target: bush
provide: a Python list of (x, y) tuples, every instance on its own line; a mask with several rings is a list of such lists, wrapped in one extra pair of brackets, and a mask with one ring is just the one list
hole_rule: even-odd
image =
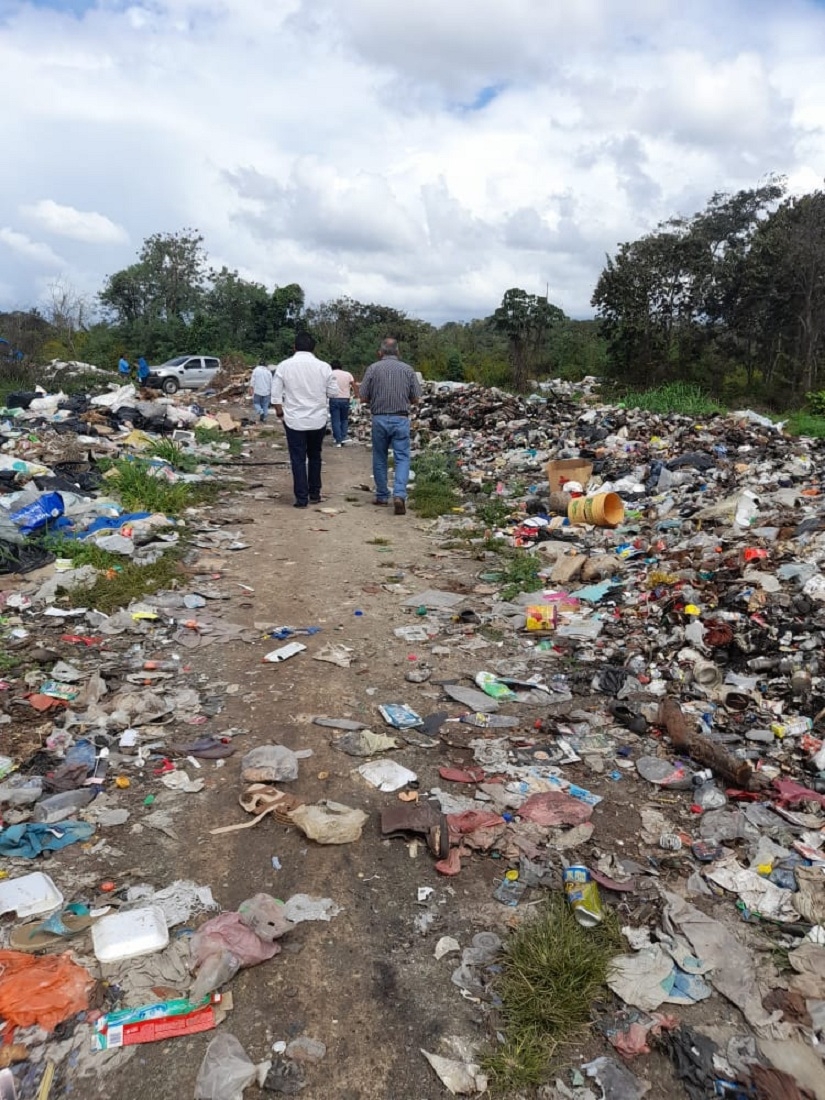
[(698, 384), (685, 382), (671, 382), (650, 390), (627, 394), (623, 403), (629, 408), (634, 408), (660, 415), (668, 415), (676, 413), (697, 417), (705, 417), (725, 413), (725, 408), (711, 397)]

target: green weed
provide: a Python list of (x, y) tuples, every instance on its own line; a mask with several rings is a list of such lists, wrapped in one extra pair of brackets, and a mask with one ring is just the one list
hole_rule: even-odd
[(107, 570), (88, 585), (75, 587), (68, 591), (67, 596), (70, 606), (75, 607), (85, 606), (110, 614), (161, 589), (173, 587), (181, 575), (179, 560), (180, 550), (167, 551), (157, 562), (145, 565), (139, 565), (127, 559), (120, 558), (118, 565)]
[(796, 436), (805, 436), (813, 438), (825, 438), (825, 416), (799, 411), (789, 415), (784, 429), (790, 434)]
[(503, 526), (508, 518), (513, 512), (513, 504), (498, 495), (492, 495), (487, 499), (476, 505), (475, 514), (484, 526), (494, 528)]
[(562, 895), (553, 893), (535, 918), (520, 927), (506, 946), (501, 973), (496, 984), (496, 991), (501, 1000), (505, 1041), (485, 1059), (485, 1068), (496, 1091), (540, 1084), (559, 1045), (571, 1041), (590, 1021), (592, 1003), (603, 993), (612, 958), (622, 949), (618, 920), (609, 910), (602, 924), (593, 929), (583, 929), (577, 922)]
[(371, 545), (382, 547), (387, 547), (391, 545), (391, 540), (387, 538), (383, 537), (376, 537), (367, 541), (366, 544)]
[(634, 408), (660, 415), (668, 415), (676, 413), (697, 417), (704, 417), (725, 413), (725, 408), (712, 398), (697, 384), (681, 381), (669, 383), (647, 391), (629, 393), (622, 403), (629, 408)]
[(90, 541), (72, 540), (59, 535), (46, 535), (42, 541), (44, 547), (59, 558), (71, 559), (73, 566), (78, 568), (85, 565), (90, 565), (98, 569), (104, 570), (122, 565), (124, 559), (122, 555), (116, 554), (99, 547)]
[(17, 669), (21, 662), (21, 658), (17, 656), (12, 652), (0, 648), (0, 673), (4, 674), (8, 674), (13, 672)]
[(233, 455), (239, 454), (242, 448), (241, 439), (215, 428), (195, 427), (194, 431), (196, 442), (203, 445), (213, 444)]
[(171, 440), (164, 439), (157, 442), (153, 447), (151, 452), (154, 456), (167, 462), (177, 471), (189, 473), (194, 472), (200, 461), (197, 456), (184, 451), (180, 445)]
[(539, 575), (542, 564), (537, 557), (520, 548), (506, 549), (493, 544), (493, 548), (502, 556), (502, 587), (499, 594), (504, 601), (512, 600), (520, 594), (539, 590), (543, 583)]
[(113, 468), (117, 475), (110, 480), (109, 484), (127, 510), (157, 512), (167, 514), (179, 514), (191, 501), (190, 486), (182, 482), (169, 483), (164, 476), (152, 476), (150, 464), (139, 459), (131, 460), (123, 458), (115, 462)]
[(453, 457), (436, 451), (425, 451), (414, 459), (415, 480), (412, 486), (410, 504), (413, 510), (423, 518), (434, 518), (452, 511), (459, 503), (456, 490), (459, 479), (458, 467)]

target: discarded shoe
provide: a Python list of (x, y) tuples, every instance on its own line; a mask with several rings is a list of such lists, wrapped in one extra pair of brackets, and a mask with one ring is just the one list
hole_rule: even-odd
[(648, 725), (647, 720), (640, 714), (625, 704), (618, 702), (613, 702), (609, 704), (608, 709), (615, 721), (630, 731), (639, 734), (643, 734), (647, 731)]
[(450, 850), (449, 830), (447, 820), (436, 804), (431, 802), (419, 802), (402, 804), (384, 809), (381, 814), (381, 831), (384, 836), (412, 833), (424, 836), (431, 853), (439, 859), (447, 858)]

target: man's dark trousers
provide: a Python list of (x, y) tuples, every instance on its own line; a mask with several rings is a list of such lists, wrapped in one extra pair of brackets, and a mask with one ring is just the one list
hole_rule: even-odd
[(322, 446), (326, 431), (325, 427), (312, 430), (297, 430), (285, 425), (285, 429), (293, 478), (295, 503), (300, 506), (306, 506), (310, 500), (315, 501), (320, 499), (321, 491)]

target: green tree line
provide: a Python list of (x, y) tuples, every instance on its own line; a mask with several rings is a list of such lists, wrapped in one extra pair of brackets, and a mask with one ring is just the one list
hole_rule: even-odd
[(86, 301), (61, 282), (54, 285), (47, 308), (0, 315), (0, 335), (14, 347), (30, 362), (76, 359), (114, 370), (121, 353), (132, 361), (143, 355), (153, 364), (180, 353), (218, 355), (245, 363), (276, 362), (290, 354), (297, 330), (311, 331), (317, 341), (320, 356), (339, 360), (357, 376), (375, 359), (379, 342), (388, 335), (400, 340), (404, 356), (430, 379), (469, 380), (525, 390), (531, 380), (558, 374), (573, 377), (604, 372), (606, 346), (594, 321), (575, 321), (544, 299), (514, 287), (504, 294), (500, 305), (488, 318), (435, 326), (392, 307), (344, 297), (309, 305), (298, 283), (273, 288), (242, 278), (236, 271), (212, 269), (199, 232), (185, 228), (177, 233), (152, 235), (144, 241), (133, 264), (107, 277), (96, 301)]
[(638, 240), (622, 244), (605, 265), (592, 298), (607, 346), (608, 375), (639, 390), (674, 380), (696, 382), (718, 397), (730, 400), (745, 396), (777, 408), (798, 406), (809, 392), (822, 388), (825, 347), (825, 194), (821, 190), (799, 196), (787, 196), (785, 180), (773, 177), (759, 187), (730, 194), (714, 193), (703, 210), (690, 217), (672, 217)]

